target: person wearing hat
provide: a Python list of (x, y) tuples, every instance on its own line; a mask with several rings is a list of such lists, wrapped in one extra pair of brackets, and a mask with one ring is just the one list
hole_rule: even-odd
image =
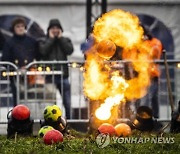
[[(57, 60), (58, 61), (66, 61), (68, 60), (68, 56), (72, 54), (73, 52), (73, 46), (71, 41), (69, 38), (62, 36), (63, 30), (63, 29), (59, 20), (57, 19), (51, 19), (47, 30), (47, 37), (42, 40), (39, 45), (40, 47), (40, 52), (42, 56), (42, 60), (49, 61)], [(67, 64), (63, 64), (62, 66), (63, 76), (63, 80), (61, 80), (61, 77), (60, 75), (56, 75), (55, 78), (55, 83), (60, 93), (62, 92), (63, 103), (66, 111), (66, 118), (70, 119), (70, 85), (68, 80), (69, 72)], [(56, 65), (56, 70), (61, 70), (61, 67), (57, 67)], [(62, 81), (62, 84), (64, 85), (61, 85), (61, 81)], [(61, 90), (62, 86), (64, 88)]]
[[(39, 54), (38, 47), (38, 42), (32, 38), (26, 35), (26, 23), (25, 19), (21, 17), (18, 17), (13, 20), (10, 31), (13, 33), (13, 37), (8, 40), (5, 44), (3, 48), (2, 59), (2, 61), (8, 61), (13, 63), (17, 65), (20, 69), (22, 68), (29, 63), (37, 59), (38, 59), (38, 52)], [(12, 78), (11, 79), (11, 89), (12, 89), (14, 105), (18, 104), (17, 103), (16, 98), (16, 88)]]
[(20, 68), (24, 67), (26, 65), (34, 60), (38, 58), (38, 42), (32, 38), (26, 35), (26, 23), (25, 19), (21, 17), (18, 17), (14, 19), (11, 26), (11, 30), (13, 34), (13, 37), (5, 43), (3, 50), (2, 60), (7, 61), (14, 63)]

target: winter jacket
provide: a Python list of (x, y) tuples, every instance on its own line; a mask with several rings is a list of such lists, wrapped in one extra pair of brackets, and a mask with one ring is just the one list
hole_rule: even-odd
[(37, 41), (36, 41), (32, 38), (26, 35), (22, 36), (20, 36), (14, 35), (10, 40), (5, 43), (3, 50), (2, 60), (4, 61), (8, 61), (13, 63), (17, 65), (18, 67), (22, 67), (26, 65), (34, 60), (38, 60), (39, 56), (38, 51), (38, 45)]
[(5, 42), (5, 40), (3, 35), (0, 30), (0, 52), (2, 50)]
[[(60, 61), (67, 61), (67, 56), (72, 54), (73, 50), (73, 46), (71, 41), (70, 39), (65, 37), (57, 38), (50, 38), (48, 37), (41, 41), (40, 42), (39, 46), (40, 48), (39, 50), (42, 56), (42, 60), (51, 61), (55, 60)], [(62, 69), (63, 67), (63, 74), (65, 78), (68, 77), (69, 73), (68, 72), (68, 68), (67, 64), (63, 64)], [(55, 69), (61, 69), (60, 67), (56, 67)]]

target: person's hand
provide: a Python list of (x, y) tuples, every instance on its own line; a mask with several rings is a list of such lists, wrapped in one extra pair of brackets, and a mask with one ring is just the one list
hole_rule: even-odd
[(55, 37), (54, 34), (53, 35), (51, 28), (49, 31), (49, 36), (50, 38), (54, 38)]
[(62, 32), (63, 31), (59, 30), (58, 38), (61, 38), (62, 36)]

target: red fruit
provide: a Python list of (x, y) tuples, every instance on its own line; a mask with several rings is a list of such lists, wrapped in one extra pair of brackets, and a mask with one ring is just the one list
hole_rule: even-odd
[(113, 125), (107, 123), (103, 123), (105, 124), (100, 125), (98, 129), (99, 132), (101, 133), (108, 134), (112, 136), (113, 135), (115, 135), (115, 129)]
[(29, 118), (30, 116), (30, 111), (28, 107), (24, 105), (18, 105), (14, 107), (12, 111), (12, 117), (18, 120), (24, 120)]
[(60, 142), (63, 142), (63, 134), (57, 130), (52, 130), (48, 131), (44, 136), (43, 139), (45, 144), (51, 145), (52, 144)]
[(121, 124), (117, 124), (115, 127), (116, 134), (117, 136), (121, 136), (125, 137), (130, 135), (131, 134), (131, 130), (130, 126), (124, 123), (119, 123)]

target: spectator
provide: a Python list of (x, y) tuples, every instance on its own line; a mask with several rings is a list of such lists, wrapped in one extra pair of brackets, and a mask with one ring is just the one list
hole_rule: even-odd
[(0, 32), (0, 51), (2, 51), (5, 41), (4, 37), (1, 31)]
[[(47, 30), (47, 37), (41, 42), (40, 43), (40, 53), (42, 54), (43, 60), (50, 60), (67, 61), (67, 56), (72, 54), (73, 50), (73, 46), (71, 40), (68, 38), (62, 36), (63, 30), (59, 20), (57, 19), (54, 19), (50, 20), (48, 29)], [(70, 85), (68, 79), (69, 74), (68, 71), (68, 67), (67, 65), (63, 65), (63, 93), (62, 91), (63, 94), (62, 99), (63, 97), (63, 102), (66, 112), (66, 118), (70, 119)], [(55, 83), (60, 93), (61, 93), (61, 76), (57, 75), (55, 77)]]
[[(4, 61), (8, 61), (14, 63), (20, 68), (22, 68), (29, 63), (38, 58), (38, 43), (32, 38), (26, 35), (26, 23), (24, 18), (21, 18), (19, 17), (12, 21), (11, 30), (13, 32), (13, 36), (10, 40), (5, 43), (3, 50), (2, 60)], [(17, 104), (16, 97), (16, 88), (12, 77), (11, 79), (11, 87), (13, 95), (14, 103), (15, 106)]]
[(5, 61), (8, 61), (14, 63), (20, 68), (24, 67), (26, 65), (34, 60), (38, 58), (38, 50), (37, 52), (38, 47), (38, 43), (32, 38), (26, 35), (26, 23), (24, 19), (25, 18), (17, 18), (12, 22), (12, 26), (11, 29), (14, 35), (13, 36), (9, 41), (7, 41), (4, 47), (3, 51), (3, 55), (2, 59)]
[[(159, 83), (159, 79), (160, 73), (158, 69), (158, 65), (154, 65), (152, 64), (150, 72), (151, 78), (151, 87), (150, 85), (149, 90), (146, 96), (143, 98), (141, 100), (143, 104), (143, 105), (150, 106), (150, 102), (151, 104), (151, 105), (153, 113), (153, 117), (155, 118), (159, 118), (159, 104), (158, 99)], [(152, 55), (153, 60), (157, 60), (161, 58), (161, 54), (163, 49), (163, 45), (162, 45), (161, 41), (154, 37), (152, 35), (148, 27), (144, 26), (142, 26), (144, 30), (144, 37), (147, 44), (147, 45), (151, 47), (153, 49), (150, 51), (151, 57)]]

